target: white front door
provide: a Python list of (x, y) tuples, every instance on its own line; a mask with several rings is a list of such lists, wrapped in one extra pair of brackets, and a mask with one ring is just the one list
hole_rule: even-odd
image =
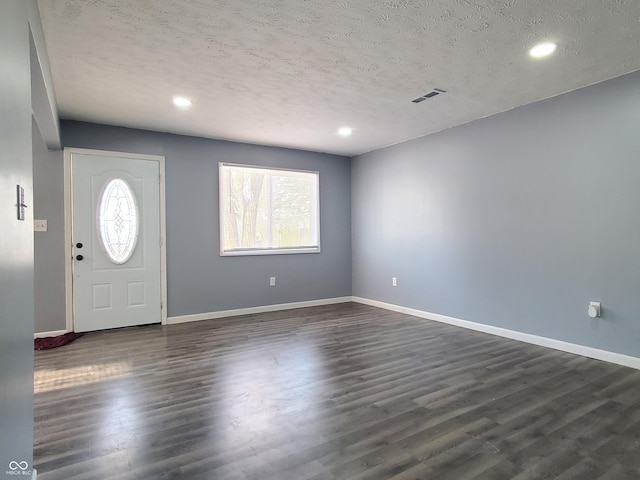
[(71, 152), (72, 249), (72, 278), (74, 331), (81, 332), (161, 322), (161, 243), (159, 161), (132, 157)]

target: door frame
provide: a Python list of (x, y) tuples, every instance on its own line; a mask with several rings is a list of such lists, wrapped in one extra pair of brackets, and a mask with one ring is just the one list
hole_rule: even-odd
[(160, 259), (161, 311), (161, 325), (167, 325), (167, 293), (166, 270), (166, 222), (165, 199), (165, 157), (163, 156), (78, 148), (64, 148), (64, 240), (65, 250), (64, 254), (65, 264), (65, 304), (66, 330), (69, 332), (73, 331), (74, 325), (73, 298), (73, 274), (72, 267), (73, 263), (72, 214), (72, 186), (71, 182), (72, 168), (72, 156), (75, 154), (94, 155), (136, 159), (141, 160), (156, 161), (159, 165), (159, 174), (160, 190), (159, 202), (160, 224)]

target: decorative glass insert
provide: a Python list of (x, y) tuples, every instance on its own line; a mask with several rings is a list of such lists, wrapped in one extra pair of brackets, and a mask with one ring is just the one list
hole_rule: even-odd
[(130, 258), (134, 251), (139, 233), (138, 208), (133, 191), (125, 181), (119, 178), (115, 178), (108, 182), (104, 187), (97, 206), (97, 224), (100, 240), (107, 255), (114, 264), (123, 264)]

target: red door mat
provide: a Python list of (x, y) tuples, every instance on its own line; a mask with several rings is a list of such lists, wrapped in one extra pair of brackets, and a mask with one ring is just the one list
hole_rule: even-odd
[(38, 338), (34, 339), (34, 350), (47, 350), (66, 345), (72, 342), (83, 335), (83, 333), (69, 332), (62, 335), (54, 337)]

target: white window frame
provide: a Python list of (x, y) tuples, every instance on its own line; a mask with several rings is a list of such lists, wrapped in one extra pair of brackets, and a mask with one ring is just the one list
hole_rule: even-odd
[[(233, 163), (223, 162), (219, 162), (219, 212), (220, 256), (242, 256), (265, 255), (293, 254), (314, 253), (320, 253), (320, 189), (319, 172), (315, 171), (287, 168)], [(273, 172), (279, 171), (293, 173), (297, 173), (314, 174), (316, 179), (312, 196), (315, 192), (316, 202), (315, 226), (312, 218), (311, 228), (316, 230), (317, 246), (303, 247), (261, 248), (246, 248), (224, 251), (224, 221), (223, 180), (223, 167), (233, 167), (257, 169)]]

